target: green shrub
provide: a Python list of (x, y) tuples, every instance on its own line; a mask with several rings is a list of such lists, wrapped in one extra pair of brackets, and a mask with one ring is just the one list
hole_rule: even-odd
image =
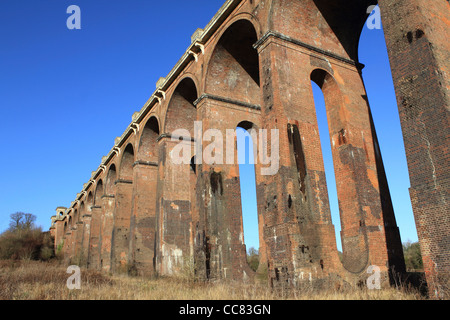
[(409, 241), (403, 244), (403, 248), (405, 260), (406, 267), (408, 271), (412, 271), (423, 270), (423, 263), (421, 253), (420, 246), (418, 242), (412, 243)]
[(259, 265), (259, 255), (258, 250), (254, 249), (256, 248), (251, 247), (248, 251), (247, 256), (247, 262), (250, 267), (253, 271), (256, 271), (258, 269)]

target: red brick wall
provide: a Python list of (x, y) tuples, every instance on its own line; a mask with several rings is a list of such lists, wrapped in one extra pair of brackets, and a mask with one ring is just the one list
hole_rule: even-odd
[[(243, 120), (257, 128), (279, 130), (279, 170), (276, 175), (260, 175), (261, 164), (256, 164), (256, 174), (261, 266), (267, 269), (270, 282), (274, 286), (291, 285), (303, 280), (321, 280), (334, 277), (354, 283), (365, 280), (367, 266), (378, 265), (385, 274), (392, 265), (400, 266), (403, 261), (400, 241), (381, 158), (361, 76), (356, 51), (359, 32), (370, 0), (326, 6), (321, 0), (279, 1), (241, 1), (204, 45), (204, 53), (198, 52), (197, 60), (191, 59), (154, 106), (117, 147), (107, 165), (118, 165), (117, 175), (105, 168), (97, 178), (106, 181), (99, 214), (94, 212), (93, 225), (99, 216), (98, 241), (96, 227), (91, 230), (93, 246), (98, 243), (101, 253), (95, 267), (116, 271), (123, 267), (134, 268), (140, 273), (176, 274), (185, 272), (192, 260), (196, 277), (213, 279), (238, 279), (253, 278), (254, 274), (247, 265), (243, 235), (241, 198), (246, 192), (240, 189), (238, 164), (214, 163), (197, 163), (193, 172), (189, 163), (175, 165), (169, 154), (180, 141), (170, 141), (175, 129), (185, 129), (193, 136), (194, 120), (202, 121), (203, 130), (218, 129), (225, 138), (227, 129), (234, 129)], [(311, 87), (311, 79), (321, 85), (326, 101), (340, 205), (344, 254), (344, 265), (339, 261), (334, 230), (331, 217), (314, 102)], [(150, 129), (144, 125), (153, 117), (159, 122)], [(87, 191), (92, 191), (95, 185), (91, 184)], [(186, 141), (190, 148), (194, 149), (190, 141)]]
[(450, 175), (448, 146), (450, 145), (449, 120), (449, 94), (450, 82), (449, 78), (450, 44), (446, 39), (450, 38), (449, 23), (450, 4), (446, 1), (401, 0), (395, 1), (383, 0), (380, 4), (386, 39), (401, 121), (411, 184), (410, 193), (426, 274), (431, 296), (435, 297), (444, 293), (443, 287), (447, 286), (450, 273), (450, 242), (449, 197)]

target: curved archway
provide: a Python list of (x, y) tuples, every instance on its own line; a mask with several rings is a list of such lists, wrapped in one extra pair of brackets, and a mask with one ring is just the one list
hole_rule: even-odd
[[(365, 201), (358, 193), (357, 188), (362, 186), (359, 181), (360, 177), (356, 177), (356, 169), (365, 164), (365, 159), (362, 154), (354, 152), (350, 126), (355, 119), (350, 119), (347, 107), (343, 102), (342, 93), (336, 80), (326, 71), (322, 69), (316, 69), (311, 72), (310, 79), (322, 90), (324, 103), (316, 104), (316, 112), (320, 105), (326, 110), (322, 113), (324, 121), (328, 126), (328, 137), (323, 137), (322, 144), (328, 147), (324, 149), (331, 150), (331, 156), (328, 160), (326, 180), (334, 178), (335, 183), (327, 185), (332, 191), (336, 185), (336, 196), (330, 195), (338, 209), (341, 227), (340, 234), (343, 254), (342, 259), (343, 266), (350, 272), (359, 273), (366, 267), (369, 260), (369, 245), (367, 231), (364, 227), (365, 223), (364, 210), (362, 206)], [(324, 123), (319, 130), (323, 132), (326, 126)], [(352, 155), (351, 160), (346, 159), (348, 153)], [(367, 198), (371, 190), (366, 190)], [(327, 145), (326, 141), (331, 141)]]
[(235, 22), (223, 33), (214, 50), (208, 66), (205, 89), (206, 93), (224, 97), (231, 97), (235, 100), (256, 104), (260, 104), (260, 90), (259, 57), (257, 51), (252, 47), (258, 40), (256, 29), (249, 20), (243, 19)]
[(133, 146), (130, 142), (124, 150), (124, 151), (120, 164), (119, 175), (119, 179), (124, 180), (128, 180), (132, 181), (133, 177), (133, 164), (135, 160), (134, 154), (134, 150)]
[[(331, 144), (330, 143), (330, 136), (324, 94), (322, 88), (327, 78), (331, 77), (328, 73), (320, 69), (316, 69), (311, 74), (311, 86), (314, 99), (317, 122), (319, 133), (325, 173), (325, 178), (328, 194), (328, 199), (330, 207), (331, 219), (335, 229), (336, 242), (338, 250), (342, 253), (342, 247), (340, 234), (341, 230), (341, 223), (339, 211), (337, 191), (336, 188), (336, 179), (333, 160)], [(329, 81), (333, 81), (330, 78)]]
[(85, 213), (85, 205), (84, 201), (82, 202), (81, 203), (79, 208), (79, 212), (81, 219)]
[(239, 173), (241, 200), (242, 214), (243, 241), (246, 247), (248, 258), (247, 262), (252, 270), (256, 271), (259, 265), (260, 235), (258, 216), (258, 211), (256, 187), (256, 137), (255, 133), (256, 127), (252, 122), (246, 121), (241, 121), (236, 128), (236, 143), (239, 168)]
[(80, 217), (79, 216), (78, 211), (76, 208), (74, 211), (74, 219), (75, 223), (79, 221), (80, 221)]
[(94, 204), (94, 199), (93, 192), (91, 191), (89, 191), (87, 198), (87, 203), (88, 211), (90, 211), (90, 207)]
[(189, 131), (191, 138), (194, 134), (194, 122), (197, 118), (197, 114), (194, 102), (198, 97), (197, 88), (195, 83), (190, 77), (186, 77), (177, 86), (170, 100), (167, 110), (164, 124), (166, 133), (170, 133), (181, 129)]
[(158, 120), (155, 116), (151, 116), (146, 123), (140, 138), (139, 145), (137, 153), (137, 160), (142, 161), (147, 161), (157, 163), (158, 161), (158, 147), (157, 140), (160, 134), (159, 124)]
[(117, 175), (116, 168), (115, 164), (112, 164), (109, 169), (107, 176), (105, 188), (105, 194), (107, 195), (111, 195), (115, 194), (115, 182), (117, 179)]
[(96, 187), (95, 191), (94, 200), (94, 205), (96, 206), (100, 206), (101, 204), (101, 197), (102, 197), (104, 193), (103, 182), (102, 180), (99, 180)]

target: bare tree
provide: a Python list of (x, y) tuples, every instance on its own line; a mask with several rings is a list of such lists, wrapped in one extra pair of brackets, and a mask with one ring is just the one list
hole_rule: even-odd
[(10, 231), (14, 232), (15, 231), (28, 231), (33, 229), (36, 218), (33, 214), (20, 212), (17, 212), (10, 215), (10, 219), (11, 219), (9, 226), (10, 226)]
[(9, 224), (10, 228), (10, 231), (13, 231), (20, 230), (23, 221), (23, 217), (24, 213), (22, 212), (11, 213), (10, 218), (11, 220)]
[(32, 214), (28, 213), (26, 213), (24, 214), (23, 229), (28, 231), (29, 230), (34, 229), (35, 225), (34, 223), (36, 219), (36, 216)]

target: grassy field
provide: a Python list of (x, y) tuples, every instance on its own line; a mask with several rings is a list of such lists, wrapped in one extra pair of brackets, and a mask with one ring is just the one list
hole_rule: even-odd
[(0, 300), (7, 300), (194, 300), (334, 300), (420, 300), (424, 299), (416, 290), (402, 287), (398, 289), (392, 288), (380, 290), (356, 289), (316, 291), (311, 288), (303, 288), (299, 291), (281, 292), (274, 292), (262, 285), (235, 283), (203, 283), (191, 281), (186, 279), (168, 278), (149, 279), (137, 277), (129, 277), (125, 275), (111, 275), (90, 270), (81, 270), (81, 290), (69, 290), (66, 284), (70, 274), (66, 273), (67, 267), (57, 262), (50, 263), (33, 261), (0, 261)]

